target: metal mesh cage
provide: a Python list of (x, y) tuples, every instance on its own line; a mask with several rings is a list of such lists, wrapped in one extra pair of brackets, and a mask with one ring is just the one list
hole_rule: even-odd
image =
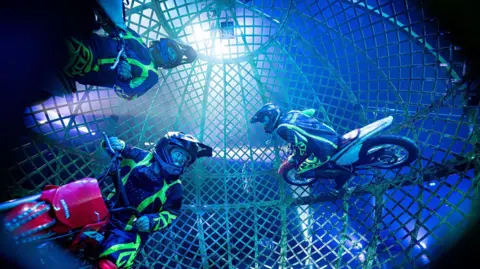
[[(197, 62), (170, 70), (161, 70), (159, 83), (142, 97), (132, 101), (120, 100), (111, 89), (79, 85), (77, 93), (63, 98), (57, 97), (25, 110), (25, 124), (33, 133), (12, 152), (17, 164), (10, 169), (10, 192), (13, 198), (37, 192), (46, 184), (63, 184), (73, 180), (97, 175), (109, 159), (99, 146), (102, 131), (117, 136), (138, 147), (149, 148), (168, 130), (178, 130), (194, 134), (203, 142), (214, 147), (214, 158), (200, 159), (183, 177), (185, 192), (182, 214), (170, 228), (152, 236), (136, 260), (134, 268), (407, 268), (429, 264), (436, 253), (451, 244), (450, 238), (469, 223), (472, 203), (478, 199), (478, 132), (476, 108), (469, 106), (462, 77), (468, 66), (455, 46), (438, 29), (438, 22), (428, 17), (420, 5), (408, 1), (350, 0), (269, 0), (255, 1), (211, 0), (206, 1), (178, 0), (157, 1), (131, 0), (126, 13), (129, 27), (138, 32), (146, 42), (166, 37), (194, 47), (199, 55)], [(283, 157), (282, 139), (265, 135), (260, 126), (253, 126), (247, 121), (261, 105), (268, 101), (278, 103), (285, 109), (316, 109), (316, 116), (342, 133), (390, 115), (394, 116), (394, 123), (388, 132), (405, 136), (415, 141), (421, 150), (421, 156), (409, 167), (393, 170), (376, 170), (354, 179), (361, 187), (344, 197), (332, 196), (325, 191), (330, 181), (318, 182), (310, 187), (296, 187), (286, 184), (275, 172)]]

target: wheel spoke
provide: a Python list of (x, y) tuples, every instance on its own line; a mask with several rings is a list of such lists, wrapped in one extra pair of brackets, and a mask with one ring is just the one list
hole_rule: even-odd
[(373, 158), (374, 162), (377, 162), (379, 167), (388, 167), (397, 165), (405, 161), (409, 156), (408, 150), (401, 146), (392, 144), (382, 144), (384, 145), (379, 145), (370, 149), (368, 152), (368, 154), (376, 155), (374, 154), (382, 149), (384, 152)]

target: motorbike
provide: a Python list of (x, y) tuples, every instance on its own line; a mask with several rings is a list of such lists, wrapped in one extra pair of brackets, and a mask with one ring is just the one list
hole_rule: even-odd
[[(0, 211), (4, 216), (4, 229), (11, 234), (14, 241), (18, 244), (35, 244), (39, 248), (43, 248), (53, 242), (65, 247), (70, 251), (79, 253), (88, 254), (86, 258), (95, 259), (94, 255), (96, 248), (102, 243), (107, 224), (114, 218), (116, 213), (128, 211), (138, 218), (140, 214), (137, 209), (129, 206), (120, 176), (120, 165), (121, 155), (113, 150), (105, 133), (103, 133), (107, 149), (113, 157), (110, 163), (102, 174), (96, 178), (85, 178), (71, 182), (62, 186), (47, 185), (40, 194), (5, 202), (0, 205)], [(117, 200), (107, 203), (102, 196), (100, 186), (108, 177), (112, 178), (117, 196)]]
[[(338, 171), (345, 171), (355, 176), (359, 170), (381, 169), (391, 169), (404, 167), (416, 160), (419, 154), (419, 150), (416, 144), (408, 138), (394, 135), (376, 135), (389, 127), (393, 121), (393, 117), (390, 116), (374, 122), (362, 128), (355, 129), (341, 136), (339, 140), (339, 147), (337, 151), (329, 160), (329, 161), (317, 169), (327, 169), (331, 172)], [(307, 186), (322, 178), (321, 176), (315, 177), (303, 177), (298, 174), (296, 165), (287, 159), (283, 161), (278, 170), (278, 174), (282, 176), (284, 180), (290, 184), (298, 186)], [(287, 150), (287, 156), (291, 155), (294, 149), (293, 145), (289, 144)], [(317, 175), (321, 175), (322, 171), (318, 171)]]

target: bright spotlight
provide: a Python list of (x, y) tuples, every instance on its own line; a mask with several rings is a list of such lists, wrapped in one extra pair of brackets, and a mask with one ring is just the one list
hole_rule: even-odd
[(227, 54), (229, 51), (228, 46), (227, 46), (224, 44), (223, 44), (222, 40), (218, 39), (215, 40), (214, 48), (215, 54)]
[(211, 39), (210, 31), (204, 31), (199, 23), (192, 26), (193, 30), (193, 35), (195, 39), (197, 42), (204, 41)]

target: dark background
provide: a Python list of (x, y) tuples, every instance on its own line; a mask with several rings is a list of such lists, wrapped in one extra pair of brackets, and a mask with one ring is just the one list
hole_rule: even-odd
[[(3, 1), (0, 5), (0, 85), (1, 89), (0, 96), (0, 145), (0, 183), (1, 197), (6, 189), (4, 184), (8, 176), (6, 172), (12, 161), (10, 155), (14, 146), (18, 144), (18, 140), (26, 131), (23, 124), (23, 116), (24, 108), (36, 100), (41, 100), (48, 97), (37, 89), (52, 76), (54, 70), (61, 66), (62, 58), (61, 42), (63, 38), (69, 35), (81, 33), (84, 29), (88, 28), (92, 13), (90, 6), (95, 2), (71, 0), (58, 1), (50, 0), (33, 1), (29, 0), (21, 0), (19, 1)], [(39, 253), (33, 247), (16, 245), (3, 231), (0, 224), (0, 268), (73, 268), (73, 258), (59, 251), (57, 256), (61, 266), (52, 264), (41, 266)]]
[[(480, 12), (479, 14), (480, 2), (472, 0), (426, 0), (424, 3), (428, 12), (439, 20), (441, 25), (440, 31), (446, 32), (450, 32), (451, 41), (455, 44), (461, 47), (465, 57), (471, 62), (472, 69), (468, 79), (477, 80), (480, 74), (478, 63), (480, 62), (480, 51), (479, 47), (480, 35)], [(477, 217), (477, 221), (472, 224), (469, 229), (459, 241), (453, 245), (449, 251), (444, 253), (438, 253), (438, 258), (431, 263), (433, 268), (471, 268), (478, 267), (478, 252), (478, 244), (480, 241), (480, 222)], [(468, 94), (470, 95), (470, 105), (475, 106), (479, 105), (480, 92), (478, 87), (474, 87)], [(472, 212), (476, 212), (480, 209), (478, 204), (472, 206)]]

